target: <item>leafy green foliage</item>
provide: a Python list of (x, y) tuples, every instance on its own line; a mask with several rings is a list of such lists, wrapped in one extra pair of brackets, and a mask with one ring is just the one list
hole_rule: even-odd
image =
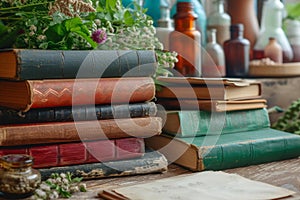
[[(80, 0), (68, 1), (68, 4), (59, 4), (50, 8), (50, 5), (54, 5), (62, 1), (54, 0), (34, 0), (18, 1), (2, 0), (0, 3), (0, 48), (13, 48), (46, 49), (77, 50), (75, 49), (130, 49), (134, 50), (147, 49), (157, 51), (158, 65), (156, 76), (165, 75), (170, 75), (169, 68), (173, 68), (176, 61), (177, 53), (163, 51), (163, 47), (156, 37), (152, 19), (145, 14), (146, 10), (135, 3), (133, 8), (127, 8), (122, 5), (120, 0)], [(100, 30), (106, 33), (106, 41), (100, 43), (97, 37), (92, 34)], [(75, 3), (80, 3), (85, 6), (85, 9), (77, 10)]]
[(284, 113), (272, 126), (272, 128), (276, 129), (293, 133), (298, 134), (300, 135), (300, 99), (297, 100), (293, 102), (292, 103)]
[(298, 4), (288, 4), (286, 5), (287, 17), (285, 18), (289, 19), (300, 20), (300, 3), (296, 3)]

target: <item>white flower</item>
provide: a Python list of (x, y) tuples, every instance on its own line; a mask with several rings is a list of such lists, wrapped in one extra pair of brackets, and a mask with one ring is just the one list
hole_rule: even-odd
[(36, 189), (35, 191), (36, 195), (42, 198), (46, 198), (47, 196), (46, 192), (44, 192), (44, 191), (40, 189)]
[(46, 36), (44, 35), (38, 35), (37, 39), (38, 41), (42, 41), (46, 39)]
[(33, 25), (31, 25), (29, 29), (30, 31), (35, 32), (37, 31), (37, 27)]

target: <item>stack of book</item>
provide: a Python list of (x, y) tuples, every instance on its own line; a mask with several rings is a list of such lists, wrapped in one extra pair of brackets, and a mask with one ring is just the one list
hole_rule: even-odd
[[(162, 154), (146, 152), (144, 138), (160, 134), (162, 127), (162, 119), (156, 116), (157, 109), (155, 103), (151, 102), (155, 95), (155, 84), (151, 77), (156, 71), (156, 57), (154, 51), (72, 51), (11, 49), (0, 52), (0, 116), (0, 155), (16, 153), (28, 154), (34, 157), (34, 167), (41, 169), (42, 173), (47, 174), (60, 171), (81, 171), (80, 175), (86, 178), (95, 178), (103, 176), (120, 175), (125, 171), (129, 174), (157, 172), (166, 170), (167, 163)], [(105, 164), (116, 167), (110, 170), (104, 170)], [(123, 169), (116, 169), (117, 165)]]
[(164, 154), (170, 162), (176, 163), (189, 169), (194, 171), (211, 170), (218, 170), (239, 167), (285, 159), (296, 157), (300, 155), (300, 136), (270, 128), (270, 124), (266, 100), (261, 98), (261, 83), (259, 82), (240, 79), (225, 79), (187, 78), (176, 77), (172, 78), (162, 78), (158, 81), (162, 84), (160, 91), (156, 93), (157, 101), (168, 111), (159, 113), (164, 119), (163, 134), (146, 139), (146, 145), (153, 149), (157, 150)]

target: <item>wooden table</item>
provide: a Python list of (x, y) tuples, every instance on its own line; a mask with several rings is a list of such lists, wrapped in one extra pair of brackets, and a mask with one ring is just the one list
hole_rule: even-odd
[[(288, 160), (276, 162), (257, 165), (239, 168), (224, 170), (225, 172), (230, 173), (235, 173), (250, 179), (259, 181), (271, 184), (277, 186), (286, 188), (298, 192), (292, 197), (284, 198), (288, 200), (293, 200), (300, 199), (300, 159), (292, 159)], [(72, 199), (85, 199), (92, 200), (99, 199), (97, 196), (98, 191), (104, 188), (111, 188), (129, 185), (142, 183), (148, 181), (169, 177), (184, 174), (192, 173), (192, 172), (173, 164), (170, 164), (168, 172), (161, 174), (153, 174), (134, 176), (123, 177), (113, 178), (108, 178), (95, 180), (85, 181), (88, 188), (88, 192), (84, 193), (79, 193), (73, 196)]]

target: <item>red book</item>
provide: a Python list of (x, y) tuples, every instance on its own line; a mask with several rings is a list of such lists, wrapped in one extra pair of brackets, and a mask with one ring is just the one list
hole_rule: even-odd
[(28, 154), (34, 157), (34, 168), (44, 168), (58, 166), (64, 166), (78, 164), (94, 163), (99, 162), (118, 160), (141, 157), (145, 151), (144, 139), (140, 138), (122, 138), (124, 139), (106, 140), (102, 140), (83, 142), (65, 143), (61, 143), (44, 145), (26, 146), (0, 147), (0, 155), (13, 154)]
[(19, 81), (14, 81), (0, 80), (0, 106), (11, 108), (16, 110), (27, 111), (32, 108), (42, 108), (67, 106), (84, 105), (107, 104), (117, 104), (149, 101), (153, 99), (155, 95), (155, 83), (151, 77), (124, 77), (120, 78), (104, 78), (70, 79), (31, 80)]

